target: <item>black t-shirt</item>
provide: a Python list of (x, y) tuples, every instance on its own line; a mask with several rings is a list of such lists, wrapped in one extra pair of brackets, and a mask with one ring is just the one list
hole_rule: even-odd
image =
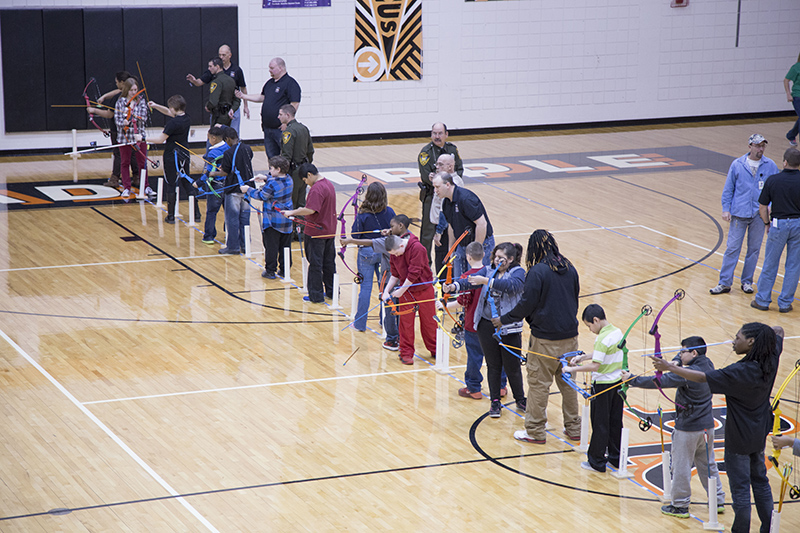
[(448, 223), (452, 226), (455, 238), (459, 238), (468, 227), (473, 231), (460, 242), (460, 246), (465, 246), (475, 240), (475, 221), (484, 215), (486, 222), (486, 237), (493, 236), (493, 230), (484, 206), (476, 194), (462, 187), (455, 186), (452, 200), (445, 198), (443, 202), (442, 210)]
[(800, 218), (800, 170), (794, 169), (784, 169), (783, 171), (767, 178), (759, 197), (759, 203), (762, 205), (768, 205), (772, 202), (771, 215), (772, 219)]
[(262, 94), (264, 98), (261, 111), (262, 115), (262, 129), (275, 129), (280, 128), (281, 124), (278, 118), (278, 112), (283, 105), (301, 101), (301, 90), (299, 85), (289, 74), (284, 74), (277, 82), (271, 78), (267, 81), (262, 89)]
[[(227, 70), (223, 68), (223, 72), (233, 78), (236, 84), (236, 88), (247, 87), (242, 69), (236, 65), (232, 64)], [(207, 84), (208, 84), (212, 81), (214, 76), (207, 70), (201, 75), (200, 80)]]
[[(173, 153), (176, 148), (176, 142), (186, 147), (191, 125), (191, 120), (188, 114), (171, 117), (167, 122), (162, 132), (168, 136), (166, 141), (163, 155), (164, 161), (170, 161), (174, 163), (174, 158)], [(185, 150), (178, 150), (179, 159), (185, 158), (184, 154)]]
[[(240, 185), (239, 177), (242, 183), (249, 181), (253, 178), (252, 162), (253, 154), (252, 150), (247, 144), (240, 142), (237, 151), (237, 146), (229, 147), (223, 155), (220, 166), (221, 170), (228, 173), (224, 184), (226, 188), (226, 194), (239, 193), (241, 192), (240, 188), (233, 185)], [(234, 154), (236, 155), (235, 168), (239, 172), (238, 177), (234, 170)]]
[(772, 428), (770, 396), (777, 372), (779, 359), (783, 345), (783, 337), (778, 337), (774, 354), (775, 368), (771, 376), (764, 376), (758, 363), (751, 361), (740, 361), (723, 368), (705, 373), (711, 393), (726, 394), (727, 412), (725, 434), (725, 451), (743, 455), (764, 451), (766, 437)]

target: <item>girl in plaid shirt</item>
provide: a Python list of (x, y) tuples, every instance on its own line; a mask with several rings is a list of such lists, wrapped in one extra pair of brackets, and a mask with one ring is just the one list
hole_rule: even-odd
[(149, 188), (147, 173), (147, 145), (145, 141), (145, 123), (149, 115), (147, 104), (138, 87), (138, 82), (133, 78), (128, 78), (123, 84), (121, 97), (117, 100), (114, 117), (118, 132), (117, 143), (124, 145), (119, 147), (122, 167), (121, 172), (123, 187), (122, 197), (129, 196), (131, 187), (130, 164), (131, 155), (134, 150), (137, 163), (140, 169), (145, 169), (145, 187)]

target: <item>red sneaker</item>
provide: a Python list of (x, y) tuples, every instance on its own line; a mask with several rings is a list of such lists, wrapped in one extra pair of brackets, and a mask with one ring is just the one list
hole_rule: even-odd
[(471, 392), (467, 387), (463, 387), (458, 390), (458, 395), (462, 397), (480, 400), (482, 399), (482, 394), (479, 392)]
[(413, 356), (400, 356), (400, 361), (405, 365), (413, 365)]

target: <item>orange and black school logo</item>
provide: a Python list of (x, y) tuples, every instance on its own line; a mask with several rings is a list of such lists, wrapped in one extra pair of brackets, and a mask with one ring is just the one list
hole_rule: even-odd
[(421, 80), (422, 72), (421, 0), (357, 0), (355, 16), (354, 80), (363, 82), (409, 80)]

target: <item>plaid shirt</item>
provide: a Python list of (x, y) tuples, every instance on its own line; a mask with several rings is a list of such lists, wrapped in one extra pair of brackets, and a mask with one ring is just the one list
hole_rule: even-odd
[(145, 122), (149, 115), (147, 104), (142, 96), (136, 100), (132, 106), (131, 122), (126, 131), (126, 127), (122, 124), (127, 117), (128, 107), (128, 102), (127, 98), (121, 97), (116, 102), (114, 119), (117, 126), (117, 142), (120, 144), (134, 144), (136, 141), (135, 134), (140, 134), (143, 141), (146, 135), (145, 126)]
[(271, 175), (268, 180), (261, 189), (249, 189), (246, 195), (247, 198), (251, 198), (263, 201), (263, 209), (262, 226), (264, 230), (270, 227), (281, 233), (287, 234), (292, 232), (292, 221), (275, 209), (288, 210), (293, 209), (292, 199), (293, 181), (290, 175), (273, 177)]

